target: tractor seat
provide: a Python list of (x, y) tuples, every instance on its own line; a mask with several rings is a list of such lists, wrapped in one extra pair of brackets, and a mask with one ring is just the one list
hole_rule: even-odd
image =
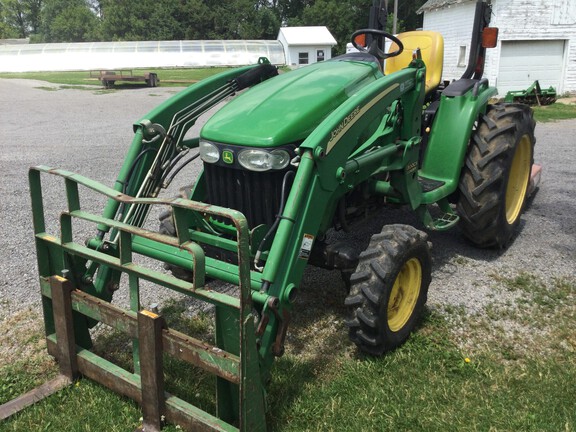
[[(398, 34), (397, 37), (404, 44), (404, 50), (400, 55), (386, 59), (385, 64), (385, 74), (387, 75), (405, 68), (412, 60), (413, 51), (420, 47), (422, 58), (426, 66), (425, 90), (426, 94), (437, 87), (440, 83), (442, 75), (443, 64), (444, 44), (443, 38), (440, 33), (431, 31), (412, 31)], [(398, 49), (397, 44), (392, 43), (388, 52), (392, 52)]]

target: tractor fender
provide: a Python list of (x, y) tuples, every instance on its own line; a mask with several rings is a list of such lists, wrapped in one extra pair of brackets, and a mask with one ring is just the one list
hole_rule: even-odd
[(441, 186), (423, 194), (422, 204), (430, 204), (446, 197), (456, 191), (474, 124), (480, 114), (485, 113), (489, 101), (497, 92), (496, 88), (490, 87), (486, 78), (480, 80), (464, 79), (457, 80), (446, 88), (441, 96), (439, 105), (431, 128), (427, 146), (419, 174), (421, 178), (438, 182)]

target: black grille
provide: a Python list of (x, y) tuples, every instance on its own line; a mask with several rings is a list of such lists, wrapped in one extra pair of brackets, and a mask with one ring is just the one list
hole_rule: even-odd
[(251, 229), (261, 224), (271, 225), (275, 219), (280, 207), (282, 183), (285, 171), (251, 172), (253, 171), (242, 170), (205, 163), (204, 168), (208, 203), (237, 210), (245, 215)]

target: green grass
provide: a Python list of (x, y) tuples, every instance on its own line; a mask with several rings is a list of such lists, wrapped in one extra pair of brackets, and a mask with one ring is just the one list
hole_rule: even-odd
[(566, 119), (572, 119), (576, 118), (576, 104), (565, 104), (557, 102), (551, 105), (538, 107), (539, 106), (533, 106), (534, 114), (536, 121), (541, 122), (547, 122)]
[[(34, 72), (12, 73), (0, 73), (0, 79), (29, 79), (45, 81), (52, 83), (72, 86), (83, 85), (88, 85), (101, 86), (100, 82), (96, 79), (90, 77), (89, 71), (74, 71), (70, 72)], [(213, 68), (173, 69), (144, 69), (140, 70), (136, 69), (132, 70), (134, 75), (139, 75), (144, 72), (154, 72), (158, 74), (161, 86), (185, 86), (213, 75), (227, 69), (214, 67)], [(118, 82), (119, 85), (135, 85), (135, 83)], [(168, 81), (183, 81), (172, 83)], [(143, 85), (143, 83), (137, 85)]]
[[(417, 332), (399, 349), (381, 358), (372, 358), (361, 355), (348, 342), (341, 314), (340, 296), (336, 295), (295, 311), (286, 355), (275, 362), (268, 394), (268, 424), (271, 431), (376, 431), (399, 430), (424, 431), (576, 431), (576, 394), (573, 387), (576, 380), (576, 280), (560, 279), (547, 283), (528, 273), (522, 273), (513, 278), (494, 277), (495, 288), (515, 295), (515, 300), (492, 305), (493, 313), (468, 315), (457, 306), (427, 313)], [(134, 403), (85, 379), (0, 424), (0, 431), (101, 431), (131, 431), (140, 424), (141, 411)], [(0, 404), (31, 388), (56, 373), (56, 365), (38, 349), (34, 355), (0, 366)], [(170, 391), (182, 396), (210, 412), (214, 413), (213, 378), (184, 363), (166, 358), (165, 373)], [(209, 313), (190, 317), (182, 303), (171, 302), (162, 310), (171, 326), (212, 339), (214, 330)], [(130, 362), (129, 340), (118, 341), (114, 332), (102, 334), (98, 341), (100, 353), (125, 366)], [(41, 340), (40, 328), (22, 336), (22, 344)], [(317, 301), (318, 293), (303, 294), (305, 305), (313, 297)], [(169, 425), (165, 430), (176, 431), (177, 426)]]
[[(474, 430), (541, 431), (573, 430), (576, 423), (576, 415), (573, 411), (574, 398), (572, 384), (576, 378), (576, 371), (573, 358), (563, 362), (532, 360), (503, 364), (487, 355), (473, 356), (468, 364), (463, 354), (449, 342), (442, 339), (445, 330), (428, 322), (427, 326), (433, 326), (434, 334), (418, 334), (399, 350), (383, 359), (352, 359), (340, 362), (337, 368), (327, 365), (332, 372), (330, 378), (324, 380), (312, 379), (300, 389), (301, 378), (282, 383), (294, 387), (291, 391), (295, 397), (275, 401), (278, 409), (272, 423), (278, 431), (384, 431), (389, 430), (436, 431)], [(280, 362), (279, 369), (286, 365)]]

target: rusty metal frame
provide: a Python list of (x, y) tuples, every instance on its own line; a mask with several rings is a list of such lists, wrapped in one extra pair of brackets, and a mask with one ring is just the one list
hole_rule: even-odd
[[(166, 200), (151, 198), (135, 199), (74, 173), (42, 166), (31, 168), (29, 174), (36, 242), (38, 250), (41, 292), (45, 303), (54, 314), (54, 333), (47, 324), (47, 351), (58, 359), (63, 376), (70, 382), (80, 374), (94, 380), (125, 396), (130, 397), (142, 405), (145, 430), (161, 430), (163, 419), (190, 430), (243, 431), (265, 430), (265, 405), (252, 311), (253, 292), (250, 283), (249, 250), (249, 232), (245, 217), (239, 212), (182, 199)], [(113, 220), (93, 215), (81, 210), (78, 189), (79, 184), (128, 205), (172, 205), (176, 219), (186, 217), (186, 210), (227, 217), (236, 226), (237, 236), (239, 299), (204, 288), (205, 261), (202, 249), (183, 231), (173, 238)], [(213, 345), (168, 328), (160, 315), (149, 311), (124, 310), (104, 300), (72, 287), (71, 280), (57, 275), (62, 272), (66, 257), (80, 257), (128, 274), (130, 279), (130, 289), (138, 291), (138, 280), (144, 279), (216, 305), (217, 326), (223, 326), (219, 332), (237, 334), (232, 339)], [(163, 352), (199, 367), (217, 376), (217, 416), (212, 415), (175, 396), (165, 392), (162, 365)], [(75, 342), (75, 315), (82, 315), (107, 325), (126, 334), (135, 341), (135, 373), (125, 370), (101, 357)], [(195, 276), (191, 284), (132, 262), (132, 251), (137, 249), (136, 238), (175, 247), (190, 254)], [(42, 173), (64, 177), (69, 209), (60, 216), (60, 238), (46, 232), (40, 177)], [(72, 221), (76, 218), (109, 226), (119, 233), (116, 257), (75, 242), (72, 233)], [(237, 402), (235, 407), (220, 402), (231, 399)], [(43, 256), (51, 263), (39, 263)], [(226, 320), (218, 321), (218, 315), (226, 316)], [(229, 341), (238, 341), (236, 347)], [(224, 390), (230, 394), (219, 394)]]

